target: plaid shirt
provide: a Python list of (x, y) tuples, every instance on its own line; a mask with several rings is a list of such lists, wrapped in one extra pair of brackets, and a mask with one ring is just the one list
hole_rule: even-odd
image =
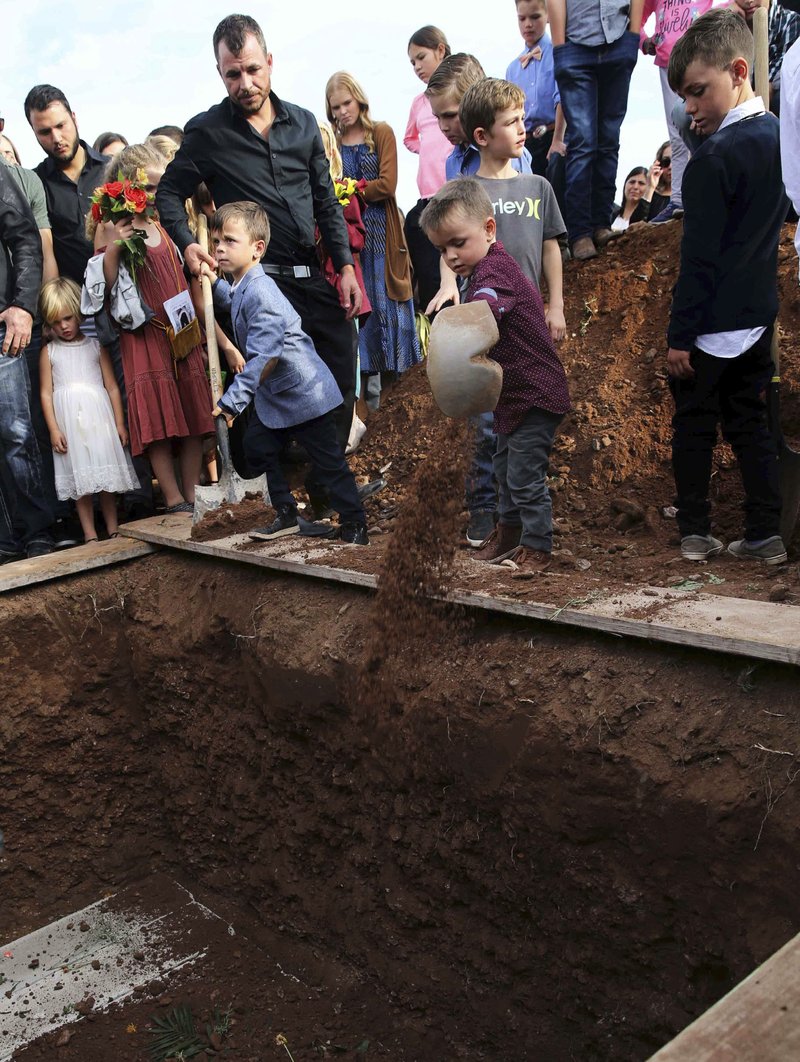
[(769, 39), (768, 52), (769, 82), (774, 83), (779, 80), (782, 63), (785, 53), (800, 36), (800, 15), (788, 10), (780, 5), (780, 0), (773, 0), (769, 7), (768, 22), (768, 31)]

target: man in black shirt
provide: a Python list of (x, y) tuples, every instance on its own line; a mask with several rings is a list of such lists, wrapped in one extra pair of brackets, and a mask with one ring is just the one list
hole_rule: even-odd
[[(98, 153), (79, 137), (76, 118), (64, 93), (51, 85), (39, 85), (30, 90), (24, 104), (26, 116), (40, 145), (48, 156), (35, 169), (44, 186), (56, 261), (60, 275), (71, 279), (82, 287), (87, 263), (95, 250), (85, 231), (85, 219), (91, 205), (91, 197), (96, 187), (102, 184), (110, 156)], [(152, 514), (151, 478), (148, 463), (145, 458), (134, 458), (133, 463), (141, 485), (139, 490), (125, 493), (124, 498), (128, 519)], [(127, 400), (119, 346), (116, 340), (108, 344), (126, 410)], [(87, 317), (82, 328), (87, 335), (95, 337), (95, 321)], [(70, 544), (70, 528), (56, 532), (61, 545)], [(63, 523), (63, 508), (59, 506), (59, 526)]]
[(24, 103), (26, 116), (40, 145), (48, 156), (34, 169), (44, 185), (53, 238), (55, 255), (60, 274), (82, 285), (87, 261), (95, 253), (85, 234), (85, 219), (94, 189), (101, 183), (109, 157), (96, 152), (80, 139), (75, 117), (63, 92), (49, 85), (38, 85), (29, 92)]
[[(316, 119), (310, 112), (281, 100), (271, 90), (272, 59), (257, 22), (248, 16), (230, 15), (219, 24), (213, 37), (218, 69), (229, 97), (187, 123), (184, 141), (159, 184), (156, 201), (162, 223), (184, 254), (188, 269), (198, 276), (203, 260), (215, 267), (214, 259), (205, 254), (189, 231), (183, 203), (205, 181), (217, 207), (233, 201), (254, 200), (267, 210), (272, 232), (263, 267), (298, 312), (303, 327), (334, 376), (345, 400), (337, 412), (337, 435), (344, 450), (351, 426), (356, 374), (356, 345), (352, 320), (360, 310), (361, 294), (355, 275), (342, 210), (335, 195)], [(342, 301), (321, 274), (315, 246), (315, 223), (341, 277)]]

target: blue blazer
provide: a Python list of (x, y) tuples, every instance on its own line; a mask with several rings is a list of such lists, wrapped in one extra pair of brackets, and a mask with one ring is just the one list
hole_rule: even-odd
[[(218, 405), (228, 413), (236, 415), (242, 412), (254, 396), (256, 414), (263, 424), (272, 429), (289, 428), (323, 415), (343, 403), (342, 395), (330, 371), (317, 354), (311, 340), (302, 330), (299, 316), (271, 278), (257, 265), (250, 269), (234, 290), (224, 279), (216, 281), (213, 288), (215, 305), (231, 313), (236, 344), (246, 361), (246, 368), (236, 377)], [(261, 374), (269, 362), (277, 358), (279, 363), (268, 378), (259, 385)]]

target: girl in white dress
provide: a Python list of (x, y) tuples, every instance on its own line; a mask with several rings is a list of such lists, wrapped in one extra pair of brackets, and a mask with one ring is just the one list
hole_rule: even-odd
[(56, 492), (59, 500), (74, 499), (86, 542), (97, 541), (93, 496), (97, 494), (109, 537), (114, 538), (118, 533), (116, 493), (137, 489), (139, 484), (126, 448), (128, 440), (122, 401), (109, 354), (95, 339), (86, 337), (81, 333), (80, 290), (73, 281), (63, 277), (47, 282), (42, 288), (40, 303), (43, 318), (54, 338), (42, 347), (40, 359), (41, 401), (53, 448)]

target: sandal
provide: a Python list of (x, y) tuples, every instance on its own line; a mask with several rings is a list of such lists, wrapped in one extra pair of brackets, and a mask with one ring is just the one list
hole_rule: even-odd
[(85, 538), (84, 540), (84, 544), (87, 544), (93, 542), (98, 542), (98, 538), (96, 535), (95, 537)]
[(114, 539), (119, 537), (119, 532), (113, 532), (115, 533), (110, 533), (108, 536), (109, 539)]
[(184, 501), (168, 507), (164, 510), (166, 514), (183, 513), (194, 513), (194, 507), (193, 503)]

